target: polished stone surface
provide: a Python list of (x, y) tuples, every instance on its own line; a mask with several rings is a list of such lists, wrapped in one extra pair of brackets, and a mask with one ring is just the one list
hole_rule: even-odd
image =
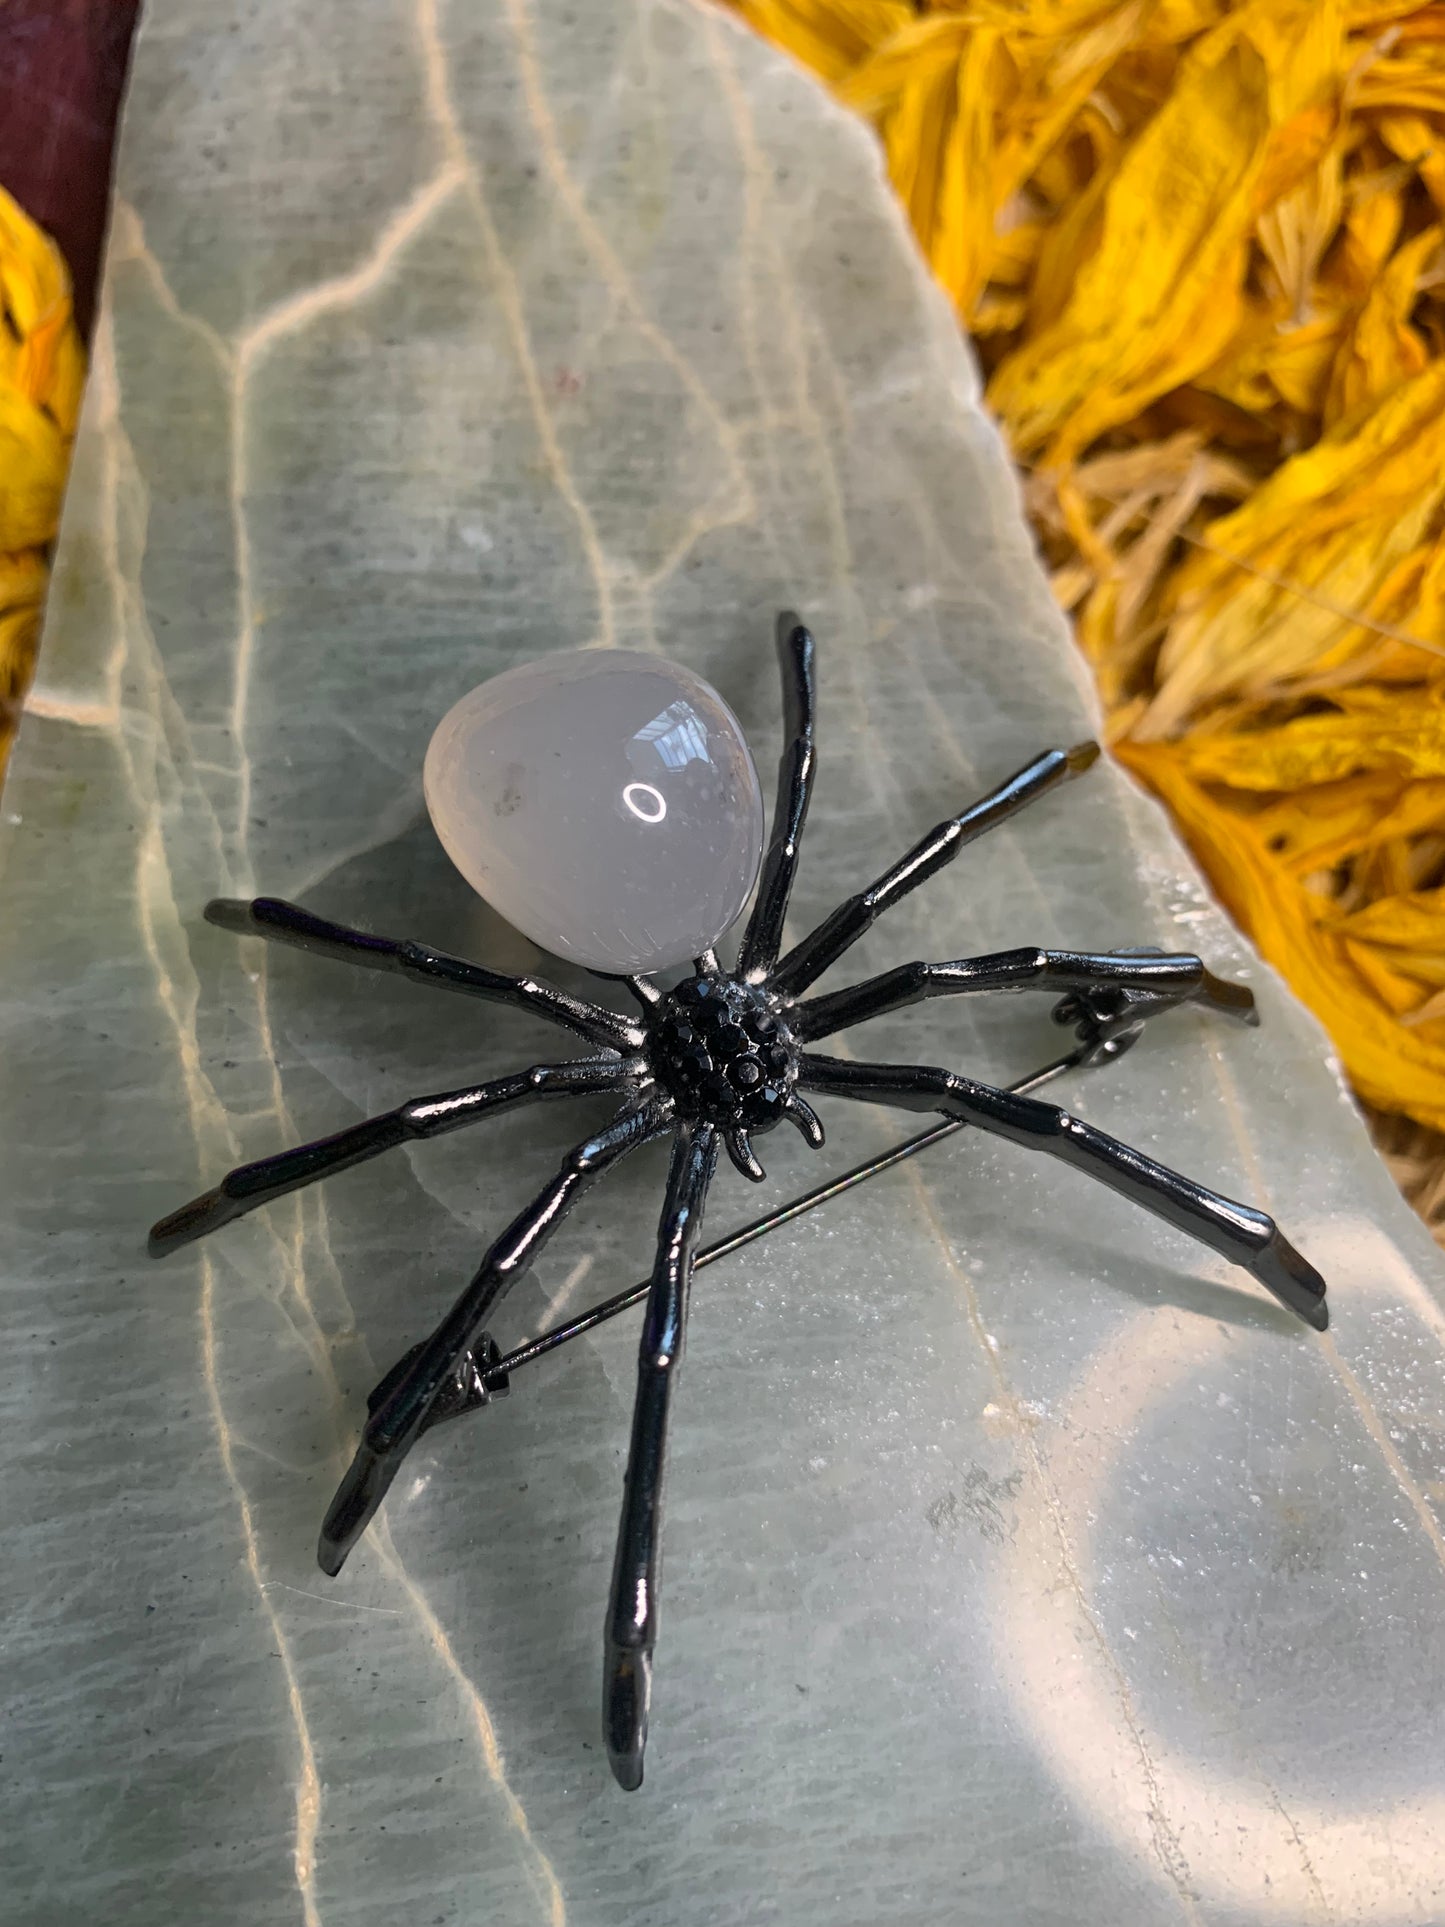
[[(1178, 1015), (1120, 1064), (1059, 1086), (1072, 1108), (1206, 1181), (1271, 1208), (1331, 1280), (1332, 1331), (1313, 1335), (1225, 1266), (1072, 1173), (968, 1134), (699, 1277), (679, 1405), (647, 1786), (620, 1795), (598, 1746), (600, 1647), (637, 1338), (621, 1323), (516, 1376), (507, 1402), (427, 1437), (338, 1583), (317, 1573), (314, 1536), (376, 1377), (450, 1302), (490, 1236), (602, 1113), (545, 1107), (375, 1161), (152, 1266), (146, 1225), (238, 1161), (571, 1045), (524, 1017), (230, 936), (201, 920), (206, 897), (265, 888), (337, 917), (533, 969), (546, 963), (456, 876), (424, 816), (421, 761), (438, 718), (490, 672), (588, 642), (652, 650), (707, 677), (740, 716), (768, 782), (778, 747), (772, 617), (797, 605), (821, 643), (822, 770), (794, 912), (797, 932), (1038, 746), (1088, 732), (1086, 681), (1047, 596), (965, 346), (915, 261), (867, 138), (787, 64), (704, 10), (657, 0), (575, 9), (551, 0), (156, 1), (139, 42), (99, 344), (37, 693), (4, 796), (0, 925), (4, 1511), (1, 1916), (18, 1924), (593, 1927), (1011, 1927), (1436, 1923), (1445, 1917), (1445, 1451), (1441, 1263), (1372, 1154), (1314, 1025), (1228, 931), (1154, 807), (1103, 766), (977, 847), (885, 921), (832, 977), (1021, 943), (1195, 945), (1260, 992), (1258, 1033)], [(498, 1322), (505, 1342), (645, 1270), (663, 1166), (642, 1153), (581, 1207)], [(1013, 1077), (1057, 1048), (1040, 999), (924, 1005), (849, 1037), (849, 1048)], [(710, 1234), (902, 1134), (898, 1120), (832, 1105), (824, 1153), (775, 1132), (766, 1188), (722, 1172)]]
[(737, 719), (714, 689), (680, 664), (625, 648), (559, 652), (503, 672), (462, 697), (441, 721), (428, 747), (423, 772), (426, 806), (437, 833), (459, 871), (494, 909), (546, 951), (605, 974), (654, 973), (698, 957), (734, 924), (756, 883), (764, 835), (763, 800), (756, 767)]

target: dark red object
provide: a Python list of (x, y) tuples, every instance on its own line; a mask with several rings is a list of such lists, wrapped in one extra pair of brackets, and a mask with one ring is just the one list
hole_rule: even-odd
[(58, 243), (71, 269), (77, 325), (88, 341), (94, 314), (97, 282), (107, 221), (115, 130), (140, 0), (5, 0), (0, 6), (0, 183)]

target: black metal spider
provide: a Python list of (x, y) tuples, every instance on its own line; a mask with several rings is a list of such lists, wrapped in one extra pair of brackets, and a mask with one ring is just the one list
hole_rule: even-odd
[[(611, 1123), (567, 1153), (556, 1176), (492, 1244), (470, 1284), (430, 1336), (403, 1356), (372, 1392), (360, 1445), (323, 1521), (317, 1557), (327, 1574), (337, 1574), (419, 1436), (432, 1425), (484, 1405), (506, 1386), (505, 1365), (483, 1327), (509, 1286), (528, 1268), (580, 1193), (635, 1148), (670, 1132), (672, 1151), (639, 1356), (639, 1375), (605, 1641), (604, 1732), (613, 1773), (626, 1790), (640, 1786), (657, 1627), (657, 1585), (667, 1431), (703, 1212), (720, 1145), (749, 1178), (763, 1177), (751, 1140), (787, 1118), (815, 1148), (824, 1134), (807, 1096), (841, 1097), (946, 1116), (1060, 1158), (1242, 1266), (1316, 1330), (1326, 1329), (1325, 1282), (1264, 1213), (1216, 1194), (1054, 1106), (941, 1069), (838, 1060), (806, 1048), (845, 1028), (926, 998), (993, 990), (1064, 990), (1053, 1015), (1085, 1040), (1067, 1063), (1122, 1051), (1151, 1014), (1189, 1001), (1256, 1023), (1252, 993), (1213, 976), (1197, 956), (1140, 951), (1084, 954), (1028, 947), (949, 963), (911, 963), (830, 995), (809, 997), (810, 987), (885, 911), (951, 861), (966, 845), (1096, 761), (1097, 745), (1047, 750), (979, 801), (942, 824), (779, 959), (779, 949), (815, 772), (814, 641), (799, 619), (784, 613), (777, 626), (787, 734), (772, 832), (735, 969), (726, 972), (711, 949), (695, 961), (693, 975), (666, 991), (641, 975), (624, 979), (641, 1012), (630, 1019), (530, 978), (509, 977), (420, 945), (343, 928), (276, 899), (211, 901), (205, 915), (223, 927), (526, 1009), (579, 1033), (598, 1049), (579, 1061), (546, 1065), (407, 1104), (333, 1136), (241, 1167), (153, 1228), (149, 1249), (159, 1256), (303, 1185), (413, 1139), (429, 1138), (537, 1097), (610, 1093), (622, 1101)], [(564, 1337), (610, 1313), (617, 1300), (569, 1326)]]

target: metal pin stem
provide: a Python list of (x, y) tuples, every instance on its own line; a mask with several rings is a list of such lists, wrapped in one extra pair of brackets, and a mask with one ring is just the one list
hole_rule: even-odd
[[(947, 1120), (932, 1127), (771, 1212), (699, 1251), (693, 1269), (699, 1271), (968, 1126), (961, 1120)], [(495, 1361), (481, 1377), (488, 1390), (501, 1389), (513, 1371), (646, 1300), (651, 1280), (646, 1280), (549, 1330)], [(1013, 1094), (1023, 1095), (1098, 1056), (1098, 1044), (1091, 1041), (1006, 1088)]]

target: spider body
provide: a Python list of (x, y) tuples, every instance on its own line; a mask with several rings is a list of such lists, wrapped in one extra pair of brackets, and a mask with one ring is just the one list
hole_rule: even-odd
[[(153, 1227), (150, 1250), (160, 1256), (285, 1193), (408, 1141), (430, 1138), (543, 1097), (610, 1096), (612, 1120), (568, 1151), (552, 1179), (494, 1240), (449, 1313), (390, 1369), (371, 1394), (359, 1446), (323, 1522), (317, 1557), (327, 1574), (338, 1573), (419, 1437), (434, 1425), (479, 1410), (507, 1389), (506, 1369), (486, 1326), (509, 1286), (531, 1266), (578, 1196), (638, 1146), (669, 1137), (672, 1151), (639, 1350), (637, 1390), (605, 1639), (603, 1726), (612, 1770), (624, 1789), (641, 1785), (652, 1676), (667, 1439), (705, 1202), (722, 1148), (750, 1179), (764, 1176), (751, 1142), (786, 1119), (816, 1148), (824, 1139), (812, 1098), (846, 1099), (942, 1115), (1067, 1163), (1241, 1266), (1316, 1330), (1326, 1328), (1325, 1283), (1268, 1216), (1176, 1173), (1058, 1107), (933, 1066), (880, 1064), (826, 1056), (809, 1047), (846, 1028), (927, 998), (1001, 990), (1051, 992), (1055, 1017), (1084, 1040), (1067, 1064), (1120, 1053), (1152, 1015), (1187, 1003), (1254, 1023), (1251, 993), (1211, 975), (1198, 957), (1141, 950), (1083, 953), (1031, 947), (940, 963), (913, 962), (825, 996), (809, 995), (813, 985), (879, 917), (983, 834), (1092, 765), (1095, 745), (1045, 751), (974, 804), (939, 824), (882, 875), (781, 956), (783, 929), (815, 773), (814, 641), (803, 624), (786, 613), (777, 624), (786, 727), (773, 827), (734, 970), (724, 970), (711, 946), (695, 959), (692, 975), (665, 989), (643, 974), (622, 978), (638, 1009), (626, 1016), (528, 977), (509, 977), (418, 943), (357, 932), (275, 899), (211, 902), (207, 918), (229, 929), (523, 1009), (586, 1038), (592, 1053), (409, 1102), (330, 1137), (245, 1165)], [(660, 800), (679, 769), (691, 783), (699, 731), (669, 705), (634, 740), (668, 751), (648, 777)], [(589, 677), (616, 673), (593, 653)], [(696, 790), (682, 790), (670, 807), (679, 816)], [(610, 1314), (600, 1306), (576, 1330)], [(734, 877), (745, 867), (733, 843)]]
[(751, 1151), (751, 1140), (789, 1118), (811, 1143), (822, 1143), (821, 1128), (809, 1104), (796, 1092), (801, 1048), (788, 1022), (784, 1002), (760, 984), (752, 984), (705, 965), (664, 996), (647, 1024), (646, 1055), (651, 1075), (676, 1106), (678, 1117), (717, 1127), (736, 1166), (756, 1180), (764, 1175)]

